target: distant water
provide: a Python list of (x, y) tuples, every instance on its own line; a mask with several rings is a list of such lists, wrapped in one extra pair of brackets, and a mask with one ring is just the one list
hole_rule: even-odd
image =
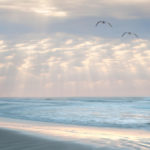
[(150, 97), (139, 97), (141, 98), (133, 97), (108, 97), (110, 98), (94, 97), (95, 98), (87, 97), (82, 98), (78, 97), (73, 98), (0, 98), (0, 117), (4, 117), (18, 119), (37, 121), (46, 122), (58, 123), (75, 125), (90, 126), (103, 127), (124, 128), (128, 128), (143, 129), (150, 130)]

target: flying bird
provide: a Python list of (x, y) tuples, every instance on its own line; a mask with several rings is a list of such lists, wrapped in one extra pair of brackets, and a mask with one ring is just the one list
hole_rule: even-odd
[(129, 35), (133, 35), (138, 38), (138, 35), (135, 33), (129, 32), (125, 32), (120, 36), (123, 37), (127, 34)]
[(112, 26), (112, 24), (106, 21), (103, 21), (101, 20), (97, 22), (96, 25), (97, 27), (99, 23), (100, 24), (101, 23), (102, 24), (106, 24), (110, 26), (111, 28)]

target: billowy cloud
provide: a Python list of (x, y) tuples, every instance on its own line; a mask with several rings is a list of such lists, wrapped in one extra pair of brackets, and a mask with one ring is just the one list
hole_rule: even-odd
[[(63, 0), (65, 1), (55, 0), (0, 0), (0, 96), (144, 96), (149, 95), (150, 88), (150, 60), (149, 28), (150, 0), (125, 0), (93, 0), (92, 2), (88, 0)], [(113, 24), (113, 28), (102, 26), (95, 27), (95, 23), (100, 19), (105, 19), (109, 21)], [(121, 38), (121, 33), (130, 31), (138, 34), (139, 38), (128, 36)]]
[(15, 42), (3, 40), (0, 41), (0, 95), (3, 96), (71, 96), (123, 96), (127, 94), (130, 96), (142, 95), (149, 95), (150, 71), (150, 45), (148, 40), (138, 39), (134, 39), (130, 41), (123, 41), (116, 39), (110, 40), (98, 37), (87, 36), (87, 37), (71, 35), (63, 33), (58, 33), (48, 37), (20, 42)]
[(110, 0), (112, 1), (106, 0), (93, 0), (92, 2), (89, 0), (79, 0), (81, 1), (75, 0), (66, 0), (62, 1), (58, 0), (37, 0), (39, 1), (31, 0), (25, 0), (27, 1), (21, 0), (23, 1), (17, 0), (0, 0), (0, 6), (1, 14), (0, 16), (6, 15), (10, 20), (10, 17), (15, 19), (22, 16), (29, 14), (28, 17), (34, 16), (35, 15), (51, 17), (70, 17), (68, 18), (77, 17), (85, 17), (89, 16), (104, 17), (110, 17), (122, 19), (149, 18), (150, 8), (149, 10), (150, 1), (148, 0), (142, 0), (144, 1), (136, 0), (131, 1), (121, 0)]
[(5, 1), (1, 0), (0, 2), (1, 6), (0, 4), (1, 11), (6, 12), (4, 13), (9, 13), (13, 12), (19, 15), (20, 12), (24, 12), (33, 14), (36, 13), (40, 15), (46, 16), (59, 17), (65, 17), (67, 15), (65, 11), (61, 11), (61, 9), (59, 9), (52, 4), (54, 3), (50, 0), (37, 0), (39, 1), (30, 0), (26, 1), (22, 0), (23, 1), (15, 0), (7, 0)]

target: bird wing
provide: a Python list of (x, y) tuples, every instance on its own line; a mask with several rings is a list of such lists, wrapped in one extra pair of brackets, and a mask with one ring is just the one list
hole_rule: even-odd
[(135, 32), (134, 34), (138, 39), (138, 36)]
[(120, 36), (122, 37), (126, 34), (128, 33), (126, 32), (125, 32)]
[(111, 28), (112, 26), (112, 24), (108, 22), (107, 23)]
[(100, 23), (103, 21), (98, 21), (96, 24), (96, 26)]

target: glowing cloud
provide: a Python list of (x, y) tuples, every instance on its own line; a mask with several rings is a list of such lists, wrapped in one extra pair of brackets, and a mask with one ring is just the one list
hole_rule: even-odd
[[(31, 41), (23, 43), (17, 43), (13, 45), (11, 53), (5, 53), (5, 51), (9, 51), (9, 45), (7, 45), (5, 41), (1, 42), (2, 48), (4, 44), (5, 50), (0, 52), (2, 58), (4, 58), (0, 63), (1, 82), (3, 83), (2, 87), (8, 88), (10, 85), (5, 83), (7, 80), (18, 79), (14, 81), (16, 86), (14, 89), (14, 95), (15, 91), (22, 90), (22, 96), (27, 92), (30, 96), (34, 95), (36, 90), (41, 91), (45, 91), (43, 95), (51, 96), (55, 96), (59, 93), (59, 96), (64, 96), (68, 94), (68, 89), (70, 92), (70, 96), (77, 95), (81, 96), (82, 95), (91, 94), (91, 96), (98, 95), (106, 96), (108, 91), (112, 95), (117, 93), (119, 88), (121, 95), (128, 93), (138, 94), (140, 89), (140, 95), (147, 94), (147, 90), (145, 90), (150, 80), (150, 59), (150, 46), (149, 41), (145, 40), (135, 40), (126, 43), (122, 43), (118, 40), (113, 40), (109, 43), (107, 39), (105, 39), (94, 37), (88, 37), (88, 40), (83, 37), (74, 36), (74, 35), (63, 34), (59, 33), (52, 36), (54, 38), (48, 38)], [(131, 92), (129, 87), (133, 87), (136, 85), (136, 89)], [(15, 73), (11, 75), (8, 73), (12, 72), (12, 67)], [(99, 94), (99, 90), (104, 92), (100, 93)], [(47, 91), (53, 91), (50, 93)], [(37, 95), (42, 96), (43, 94)]]

